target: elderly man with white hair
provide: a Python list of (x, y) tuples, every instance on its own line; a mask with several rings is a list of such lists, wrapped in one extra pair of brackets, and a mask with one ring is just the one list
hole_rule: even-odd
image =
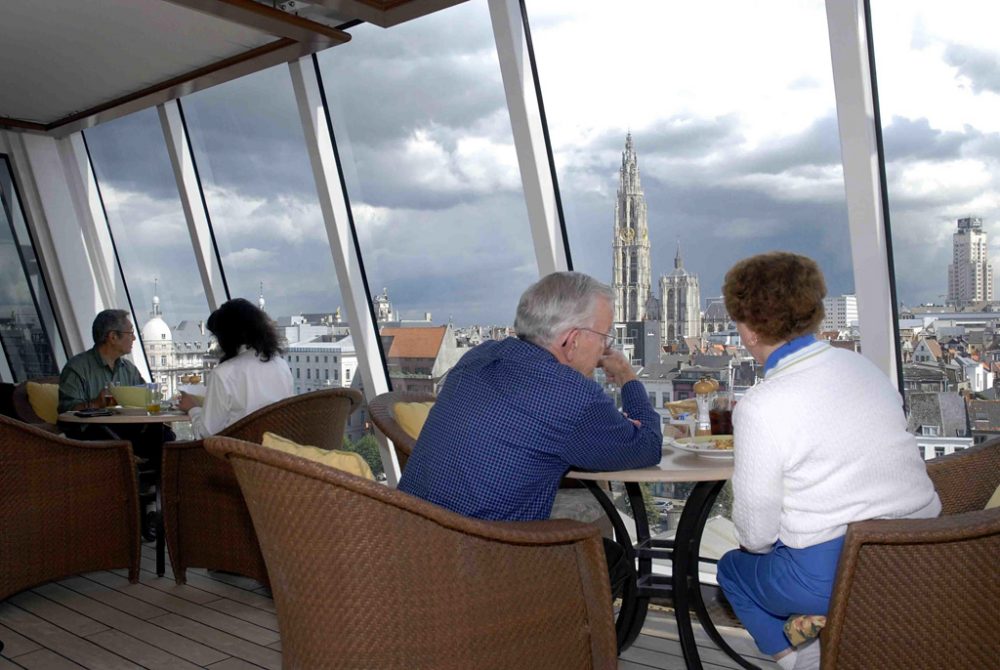
[[(559, 482), (569, 469), (612, 470), (646, 467), (660, 462), (662, 443), (660, 419), (625, 356), (612, 348), (613, 296), (609, 287), (586, 275), (574, 272), (559, 272), (548, 275), (527, 289), (519, 302), (515, 322), (518, 338), (484, 342), (464, 355), (448, 376), (422, 431), (399, 484), (399, 489), (464, 515), (488, 520), (540, 520), (549, 518)], [(605, 541), (613, 591), (632, 573), (619, 546)], [(596, 367), (602, 367), (609, 382), (621, 386), (622, 412), (591, 377)]]

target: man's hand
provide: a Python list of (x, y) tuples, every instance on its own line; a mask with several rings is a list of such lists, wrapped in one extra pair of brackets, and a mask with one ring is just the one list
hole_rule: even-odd
[(605, 350), (604, 354), (600, 360), (599, 365), (604, 369), (608, 382), (620, 386), (637, 378), (630, 364), (622, 352), (610, 348)]

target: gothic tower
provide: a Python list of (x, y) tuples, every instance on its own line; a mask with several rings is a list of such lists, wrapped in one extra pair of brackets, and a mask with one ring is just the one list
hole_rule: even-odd
[(640, 181), (637, 159), (631, 135), (628, 132), (620, 170), (614, 226), (612, 287), (615, 293), (615, 322), (622, 322), (643, 320), (650, 295), (650, 246), (647, 222), (647, 207)]
[(697, 337), (701, 332), (700, 290), (698, 277), (686, 271), (683, 267), (679, 240), (673, 270), (669, 275), (662, 276), (660, 280), (662, 320), (661, 337), (664, 345), (681, 343), (686, 337)]

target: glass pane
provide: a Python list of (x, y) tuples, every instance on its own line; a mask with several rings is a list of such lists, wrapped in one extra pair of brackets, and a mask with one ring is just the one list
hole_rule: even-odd
[(0, 156), (0, 288), (0, 342), (12, 375), (12, 382), (59, 374), (59, 364), (56, 359), (54, 342), (62, 354), (62, 345), (32, 243), (25, 224), (19, 198), (14, 185), (9, 163), (6, 156)]
[[(831, 299), (854, 293), (836, 110), (823, 0), (748, 3), (726, 0), (697, 3), (658, 3), (624, 0), (610, 13), (606, 3), (587, 0), (527, 1), (527, 7), (572, 254), (574, 268), (620, 287), (619, 329), (627, 351), (650, 372), (643, 381), (659, 399), (657, 406), (665, 423), (673, 420), (666, 403), (691, 397), (691, 385), (703, 373), (734, 387), (737, 398), (760, 374), (745, 350), (726, 357), (720, 347), (738, 343), (719, 297), (724, 274), (738, 259), (769, 250), (788, 250), (814, 257), (825, 274)], [(691, 486), (661, 484), (650, 488), (651, 507), (672, 507), (669, 514), (658, 514), (657, 530), (665, 531)], [(858, 339), (846, 317), (826, 327), (825, 338)], [(681, 362), (688, 364), (692, 342), (707, 354), (668, 381)], [(728, 491), (720, 497), (719, 511), (729, 516)], [(704, 556), (718, 556), (727, 547), (702, 548)]]
[(156, 109), (148, 109), (86, 130), (85, 136), (113, 238), (140, 332), (142, 344), (154, 378), (172, 396), (180, 375), (202, 370), (201, 356), (185, 355), (169, 359), (166, 365), (159, 365), (162, 355), (207, 349), (207, 341), (200, 327), (208, 317), (208, 306)]
[[(1000, 238), (1000, 82), (996, 74), (1000, 55), (994, 27), (1000, 20), (1000, 6), (988, 0), (957, 0), (946, 5), (924, 0), (904, 3), (872, 3), (872, 27), (885, 157), (897, 294), (900, 301), (900, 340), (910, 431), (915, 433), (926, 459), (949, 453), (990, 435), (989, 426), (966, 419), (970, 407), (984, 411), (995, 401), (998, 353), (992, 343), (997, 330), (996, 297), (991, 255)], [(972, 395), (959, 397), (961, 389)]]
[[(419, 326), (452, 324), (460, 335), (473, 325), (511, 325), (520, 293), (537, 278), (537, 269), (487, 4), (476, 0), (386, 30), (365, 24), (352, 29), (352, 41), (318, 55), (369, 283), (385, 320), (410, 322)], [(394, 390), (433, 388), (448, 365), (441, 361), (431, 370), (418, 370), (405, 360), (398, 360), (388, 352)], [(444, 335), (449, 347), (455, 348), (451, 329)]]
[(342, 302), (293, 92), (288, 67), (283, 65), (190, 95), (181, 102), (231, 297), (243, 297), (256, 302), (262, 286), (267, 310), (273, 317), (307, 314), (333, 315)]
[[(332, 387), (360, 387), (360, 377), (356, 377), (357, 359), (346, 321), (326, 229), (321, 212), (287, 65), (282, 65), (185, 97), (181, 104), (231, 295), (257, 301), (262, 294), (265, 309), (278, 323), (288, 345), (285, 357), (292, 371), (296, 394)], [(370, 439), (360, 442), (365, 434), (366, 417), (362, 407), (349, 418), (347, 427), (348, 447), (357, 444), (362, 453), (370, 457)], [(375, 446), (375, 459), (370, 463), (377, 474), (381, 469)]]

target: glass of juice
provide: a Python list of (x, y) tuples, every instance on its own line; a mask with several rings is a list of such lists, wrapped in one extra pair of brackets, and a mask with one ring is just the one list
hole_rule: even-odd
[(148, 413), (153, 414), (158, 414), (161, 410), (162, 396), (162, 392), (159, 386), (155, 383), (147, 384), (146, 401), (146, 408)]

